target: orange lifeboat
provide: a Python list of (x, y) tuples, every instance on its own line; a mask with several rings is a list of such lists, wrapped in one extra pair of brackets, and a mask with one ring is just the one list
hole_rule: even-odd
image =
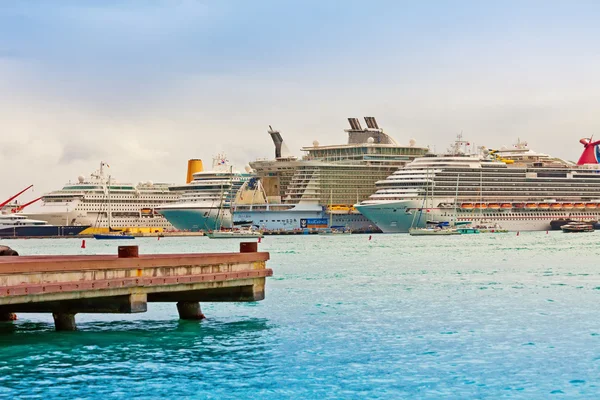
[(462, 209), (472, 210), (474, 207), (475, 206), (471, 203), (462, 203), (461, 206)]
[(502, 209), (512, 209), (512, 204), (508, 203), (503, 203), (501, 206)]
[(525, 204), (523, 203), (513, 203), (513, 207), (516, 208), (524, 208), (525, 206)]
[(487, 204), (483, 203), (478, 203), (473, 206), (477, 209), (486, 209), (488, 208)]
[(550, 205), (550, 208), (554, 210), (559, 209), (563, 208), (561, 207), (563, 206), (559, 203), (554, 203)]
[(585, 207), (586, 206), (582, 203), (575, 203), (574, 206), (574, 208), (579, 209), (584, 209)]
[(591, 209), (596, 209), (598, 205), (595, 203), (586, 203), (586, 208)]
[(573, 207), (574, 207), (572, 203), (563, 203), (562, 206), (564, 209), (573, 209)]
[(525, 207), (527, 209), (537, 209), (537, 204), (535, 203), (527, 203)]
[(550, 204), (546, 203), (540, 203), (538, 206), (538, 208), (543, 209), (548, 209), (550, 208)]
[(500, 205), (497, 203), (490, 203), (488, 206), (489, 209), (493, 209), (496, 210), (500, 208)]

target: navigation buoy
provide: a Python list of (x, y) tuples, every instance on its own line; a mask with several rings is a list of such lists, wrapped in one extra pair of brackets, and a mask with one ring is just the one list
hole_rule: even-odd
[(258, 243), (261, 243), (262, 238), (260, 237), (258, 237)]
[(372, 237), (372, 235), (370, 235), (368, 240), (371, 241)]
[(86, 248), (86, 242), (84, 238), (82, 241), (81, 248), (84, 249)]
[(519, 236), (520, 232), (518, 230), (517, 235), (518, 236)]
[(160, 238), (160, 235), (157, 235), (157, 239), (159, 242)]
[(547, 229), (546, 234), (548, 234), (549, 233)]

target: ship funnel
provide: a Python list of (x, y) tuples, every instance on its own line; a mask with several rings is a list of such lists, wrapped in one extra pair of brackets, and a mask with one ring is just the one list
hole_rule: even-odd
[(362, 131), (362, 128), (358, 119), (356, 118), (348, 118), (351, 128), (351, 130)]
[(191, 159), (187, 161), (189, 162), (188, 163), (186, 181), (186, 183), (190, 183), (193, 179), (193, 174), (198, 172), (202, 172), (203, 170), (203, 164), (201, 159)]
[(281, 135), (279, 131), (273, 130), (273, 129), (270, 124), (268, 132), (270, 135), (272, 139), (275, 146), (275, 158), (281, 158), (282, 156), (282, 148), (283, 140)]
[(580, 158), (577, 163), (577, 165), (592, 164), (600, 164), (600, 141), (593, 142), (591, 138), (584, 138), (579, 141), (584, 145), (584, 150)]
[(379, 127), (374, 117), (364, 117), (366, 123), (368, 128), (373, 129), (379, 129)]

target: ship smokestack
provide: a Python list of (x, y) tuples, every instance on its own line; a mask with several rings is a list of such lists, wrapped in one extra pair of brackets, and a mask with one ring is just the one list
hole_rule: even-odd
[(279, 131), (273, 130), (273, 129), (270, 124), (268, 132), (270, 135), (272, 139), (275, 146), (275, 158), (278, 159), (282, 157), (282, 148), (283, 140), (281, 135)]
[(186, 183), (190, 183), (193, 179), (193, 174), (198, 172), (202, 172), (203, 170), (203, 164), (201, 159), (191, 159), (187, 161), (189, 162), (188, 163), (186, 181)]
[(592, 141), (592, 138), (585, 138), (580, 140), (580, 143), (584, 145), (584, 150), (580, 158), (577, 163), (577, 165), (594, 164), (600, 164), (600, 141)]

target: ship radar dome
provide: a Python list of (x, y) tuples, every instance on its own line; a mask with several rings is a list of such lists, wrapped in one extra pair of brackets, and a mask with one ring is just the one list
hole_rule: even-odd
[(149, 186), (153, 186), (153, 181), (149, 180), (148, 182), (147, 180), (147, 185)]
[(314, 147), (318, 147), (319, 146), (319, 142), (316, 140), (315, 139), (312, 143)]
[(412, 137), (409, 141), (409, 143), (410, 147), (414, 147), (416, 144), (416, 140), (413, 138)]
[(376, 141), (375, 140), (373, 137), (369, 137), (367, 140), (367, 143), (372, 144)]
[(80, 183), (84, 183), (85, 179), (86, 178), (82, 175), (79, 175), (78, 178), (78, 182)]

